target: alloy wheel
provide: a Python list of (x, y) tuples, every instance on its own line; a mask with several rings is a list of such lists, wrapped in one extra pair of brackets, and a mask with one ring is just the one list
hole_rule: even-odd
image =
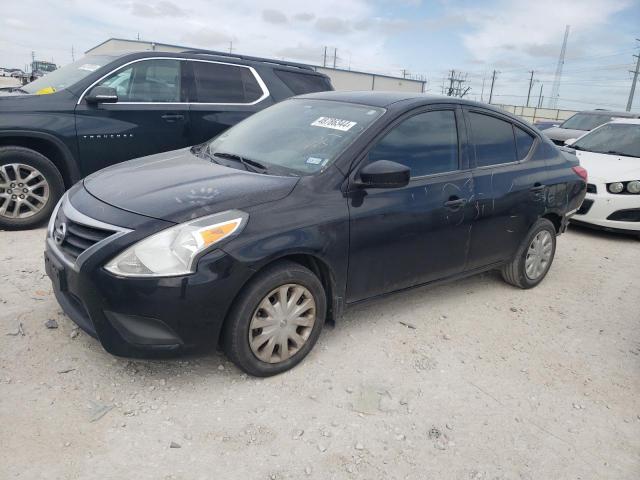
[(0, 165), (0, 217), (12, 219), (27, 218), (37, 214), (46, 206), (50, 193), (49, 185), (43, 174), (37, 169), (29, 165), (16, 163)]
[(285, 284), (271, 291), (261, 300), (252, 317), (249, 327), (249, 342), (251, 350), (257, 358), (266, 363), (280, 363), (295, 355), (306, 343), (313, 329), (316, 319), (316, 304), (312, 294), (306, 287), (298, 284)]

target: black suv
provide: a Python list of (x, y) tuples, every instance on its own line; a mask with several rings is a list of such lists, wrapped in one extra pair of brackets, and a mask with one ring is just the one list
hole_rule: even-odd
[(67, 315), (113, 354), (134, 356), (177, 351), (195, 345), (214, 346), (219, 338), (233, 362), (252, 375), (271, 375), (293, 367), (312, 349), (326, 319), (338, 320), (345, 307), (396, 291), (500, 268), (506, 281), (522, 288), (532, 288), (543, 280), (554, 259), (556, 239), (585, 196), (587, 175), (575, 155), (560, 150), (534, 128), (515, 117), (485, 105), (454, 98), (384, 92), (326, 92), (292, 98), (253, 115), (206, 144), (114, 165), (79, 182), (61, 200), (49, 224), (45, 260), (55, 295)]
[(328, 77), (304, 65), (244, 56), (196, 50), (182, 53), (140, 52), (112, 56), (104, 55), (87, 56), (20, 88), (6, 89), (0, 97), (0, 228), (13, 229), (31, 227), (48, 218), (64, 190), (86, 175), (109, 165), (130, 159), (202, 143), (254, 113), (279, 101), (298, 94), (333, 90)]

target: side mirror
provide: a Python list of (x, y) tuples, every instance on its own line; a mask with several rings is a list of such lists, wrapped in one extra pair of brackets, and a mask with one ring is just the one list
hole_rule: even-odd
[(409, 182), (410, 178), (410, 168), (396, 162), (384, 160), (378, 160), (363, 167), (360, 171), (358, 185), (367, 188), (398, 188), (406, 186)]
[(578, 139), (574, 138), (570, 138), (572, 139), (567, 139), (564, 143), (565, 146), (569, 146), (573, 145), (576, 141)]
[(116, 89), (111, 87), (96, 86), (85, 96), (85, 100), (89, 103), (95, 104), (100, 103), (114, 103), (118, 102), (118, 97)]

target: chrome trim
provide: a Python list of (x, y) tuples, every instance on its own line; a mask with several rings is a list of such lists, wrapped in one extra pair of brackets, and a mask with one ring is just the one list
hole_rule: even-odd
[(95, 81), (83, 91), (78, 100), (77, 105), (81, 103), (88, 91), (109, 76), (134, 63), (150, 60), (170, 60), (199, 62), (220, 64), (233, 66), (241, 68), (248, 68), (251, 72), (262, 90), (263, 93), (261, 97), (254, 101), (249, 103), (216, 103), (194, 102), (117, 102), (112, 105), (186, 105), (192, 104), (197, 105), (226, 106), (251, 106), (259, 103), (270, 96), (268, 88), (256, 70), (251, 66), (219, 61), (173, 57), (147, 57), (136, 59), (122, 65), (112, 70)]
[[(56, 253), (57, 258), (74, 271), (79, 272), (82, 266), (91, 255), (104, 246), (132, 231), (131, 229), (109, 224), (89, 217), (75, 209), (68, 200), (68, 194), (65, 193), (56, 207), (48, 225), (47, 234), (47, 246)], [(81, 253), (74, 261), (68, 257), (54, 240), (52, 234), (53, 228), (59, 209), (61, 207), (65, 217), (80, 225), (112, 231), (115, 233), (96, 243)]]

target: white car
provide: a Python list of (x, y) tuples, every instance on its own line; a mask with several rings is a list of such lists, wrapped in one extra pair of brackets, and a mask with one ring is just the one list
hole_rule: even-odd
[(571, 221), (578, 224), (582, 224), (606, 230), (640, 234), (640, 119), (616, 119), (595, 129), (576, 140), (567, 140), (566, 145), (574, 149), (582, 167), (588, 171), (589, 181), (584, 202)]

